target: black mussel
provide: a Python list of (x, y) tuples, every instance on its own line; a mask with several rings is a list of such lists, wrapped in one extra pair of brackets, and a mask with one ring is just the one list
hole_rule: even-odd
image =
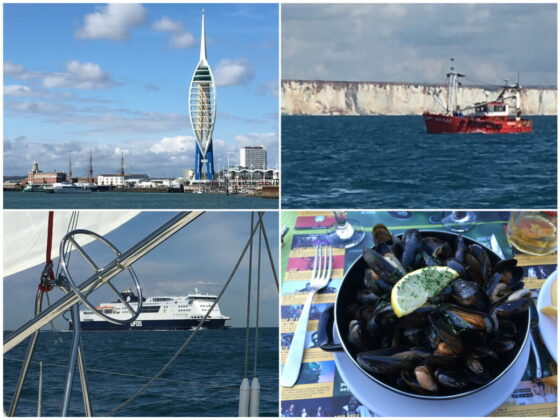
[(434, 304), (438, 304), (445, 303), (451, 300), (453, 290), (452, 286), (448, 284), (442, 289), (438, 295), (433, 297), (429, 298), (429, 303)]
[(488, 279), (492, 271), (492, 264), (490, 258), (487, 253), (480, 245), (476, 244), (471, 244), (468, 248), (469, 251), (478, 261), (482, 270), (482, 273), (485, 283)]
[(359, 302), (364, 305), (367, 305), (376, 306), (380, 299), (380, 297), (375, 294), (372, 290), (368, 289), (362, 289), (357, 292), (357, 296), (356, 297), (358, 301)]
[(365, 305), (355, 304), (348, 306), (348, 310), (352, 318), (353, 319), (365, 322), (366, 323), (373, 318), (376, 312), (376, 306), (372, 305)]
[(460, 264), (464, 264), (464, 255), (467, 250), (467, 248), (463, 236), (459, 235), (457, 239), (456, 244), (455, 253), (453, 258)]
[(483, 276), (482, 268), (479, 262), (473, 255), (469, 253), (465, 253), (464, 259), (465, 263), (465, 268), (467, 272), (469, 279), (475, 282), (481, 286), (485, 285), (485, 279)]
[(467, 387), (468, 384), (467, 373), (466, 371), (449, 368), (438, 368), (435, 372), (435, 376), (438, 383), (443, 387), (455, 390), (459, 390)]
[(383, 243), (376, 246), (375, 250), (381, 255), (396, 269), (403, 275), (406, 274), (406, 271), (399, 260), (393, 252), (390, 246), (385, 243)]
[(471, 351), (473, 355), (479, 358), (489, 357), (498, 361), (499, 357), (496, 352), (489, 347), (485, 345), (479, 345), (477, 346), (473, 346), (471, 347)]
[(514, 349), (516, 344), (517, 343), (513, 340), (505, 340), (499, 339), (491, 342), (490, 345), (491, 349), (497, 353), (505, 353), (510, 351)]
[(497, 321), (493, 320), (489, 314), (469, 309), (459, 307), (454, 305), (450, 305), (442, 312), (444, 316), (453, 326), (456, 330), (461, 331), (475, 330), (484, 331), (487, 333), (493, 332), (497, 327)]
[(477, 283), (469, 281), (459, 279), (452, 282), (452, 298), (459, 304), (463, 306), (468, 307), (475, 306), (477, 302), (477, 292), (479, 291), (479, 287)]
[(457, 272), (461, 278), (467, 278), (467, 272), (464, 266), (456, 260), (454, 259), (448, 259), (446, 262), (447, 267), (451, 268)]
[(393, 328), (395, 324), (397, 318), (392, 307), (391, 303), (386, 303), (383, 305), (378, 305), (377, 309), (374, 316), (374, 319), (377, 324), (382, 327), (389, 330)]
[(424, 337), (424, 342), (428, 345), (433, 349), (436, 349), (441, 340), (438, 335), (434, 328), (430, 325), (429, 325), (425, 328)]
[(356, 351), (364, 351), (366, 348), (366, 344), (361, 321), (357, 320), (353, 320), (349, 322), (348, 341)]
[(438, 387), (437, 382), (433, 374), (427, 366), (421, 365), (416, 367), (411, 371), (401, 371), (401, 378), (412, 390), (422, 394), (429, 393), (434, 393), (438, 391)]
[(482, 385), (489, 382), (494, 376), (494, 372), (493, 365), (479, 358), (468, 358), (466, 362), (467, 370), (468, 368), (467, 374), (468, 380), (477, 385)]
[(376, 246), (382, 243), (387, 243), (391, 244), (393, 241), (393, 236), (385, 225), (381, 224), (376, 224), (372, 230), (373, 241)]
[(459, 357), (454, 354), (439, 354), (434, 352), (430, 349), (422, 347), (411, 347), (410, 350), (418, 357), (424, 360), (427, 365), (435, 367), (440, 366), (452, 366), (456, 365), (459, 361)]
[[(441, 314), (437, 313), (432, 313), (429, 317), (430, 322), (432, 326), (440, 338), (445, 344), (453, 354), (462, 354), (464, 347), (462, 341), (450, 323), (442, 318)], [(438, 350), (441, 344), (441, 342), (438, 346)]]
[(423, 341), (424, 327), (407, 327), (409, 328), (404, 328), (402, 332), (403, 336), (411, 345), (416, 346), (420, 345)]
[(413, 360), (415, 358), (414, 354), (405, 347), (392, 347), (378, 350), (372, 350), (365, 352), (358, 353), (357, 358), (358, 364), (365, 370), (373, 374), (386, 375), (397, 374), (402, 370), (407, 370), (412, 368), (414, 363)]
[(494, 272), (500, 274), (500, 282), (507, 284), (508, 286), (512, 288), (523, 279), (523, 269), (517, 266), (517, 259), (500, 260), (494, 268)]
[(379, 276), (379, 278), (391, 284), (395, 284), (405, 273), (404, 273), (398, 269), (387, 260), (383, 256), (373, 249), (369, 248), (364, 248), (362, 252), (362, 256), (369, 268), (373, 269), (375, 273)]
[(401, 317), (396, 320), (396, 325), (403, 328), (412, 327), (426, 326), (429, 322), (428, 318), (430, 314), (437, 310), (437, 307), (434, 305), (426, 304), (416, 309), (416, 310), (411, 313)]
[(499, 319), (499, 326), (498, 333), (499, 331), (498, 337), (501, 339), (515, 339), (518, 333), (516, 324), (510, 320), (504, 319)]
[(423, 251), (422, 254), (423, 261), (425, 266), (440, 266), (442, 265), (442, 261), (436, 257), (433, 256)]
[(404, 233), (403, 238), (403, 254), (401, 260), (402, 265), (410, 270), (416, 267), (417, 263), (421, 260), (422, 238), (420, 232), (416, 229), (409, 229)]
[(493, 308), (493, 313), (500, 318), (511, 318), (518, 314), (522, 313), (528, 310), (532, 302), (530, 289), (521, 289), (512, 293), (508, 296), (495, 304)]
[(366, 336), (362, 327), (362, 322), (356, 319), (353, 319), (348, 326), (348, 341), (351, 345), (355, 351), (359, 352), (367, 350), (368, 346), (367, 344), (367, 340)]
[(434, 237), (426, 237), (422, 239), (422, 246), (423, 252), (431, 256), (444, 261), (453, 256), (452, 246), (449, 243)]

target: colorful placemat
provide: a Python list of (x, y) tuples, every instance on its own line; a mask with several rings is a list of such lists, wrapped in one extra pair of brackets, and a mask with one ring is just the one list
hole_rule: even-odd
[[(322, 311), (334, 302), (344, 274), (349, 267), (361, 254), (361, 248), (373, 246), (370, 230), (376, 223), (384, 223), (395, 235), (411, 228), (426, 230), (446, 230), (441, 223), (442, 212), (407, 212), (366, 211), (348, 213), (348, 218), (357, 225), (361, 225), (366, 233), (365, 240), (353, 249), (333, 248), (333, 275), (328, 287), (316, 294), (312, 307), (307, 333), (303, 363), (297, 383), (293, 388), (281, 387), (281, 417), (368, 416), (374, 415), (352, 395), (338, 373), (332, 354), (319, 348), (317, 341), (318, 320)], [(300, 212), (282, 211), (282, 224), (290, 229), (283, 240), (282, 251), (281, 327), (281, 365), (285, 361), (295, 328), (308, 293), (315, 252), (314, 245), (324, 240), (324, 236), (334, 222), (333, 213), (328, 211)], [(556, 268), (557, 254), (541, 257), (536, 257), (519, 253), (508, 245), (505, 233), (509, 212), (476, 212), (476, 221), (472, 229), (462, 234), (492, 248), (492, 242), (497, 243), (506, 258), (515, 257), (524, 269), (526, 287), (533, 290), (535, 297), (546, 279)], [(534, 362), (531, 355), (524, 377), (510, 397), (490, 416), (554, 416), (557, 412), (557, 388), (548, 384), (549, 380), (533, 380)], [(543, 344), (538, 342), (545, 378), (556, 375), (557, 367)]]

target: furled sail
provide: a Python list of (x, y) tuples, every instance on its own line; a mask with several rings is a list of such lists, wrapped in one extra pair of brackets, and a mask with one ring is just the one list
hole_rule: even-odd
[[(4, 211), (4, 238), (3, 273), (4, 277), (14, 274), (45, 262), (48, 231), (48, 211)], [(140, 211), (80, 211), (78, 217), (76, 228), (90, 230), (100, 235), (104, 235), (119, 227), (137, 215)], [(57, 257), (59, 253), (59, 246), (60, 242), (68, 230), (73, 211), (54, 211), (51, 259)], [(81, 235), (75, 239), (82, 246), (94, 240), (89, 236)]]

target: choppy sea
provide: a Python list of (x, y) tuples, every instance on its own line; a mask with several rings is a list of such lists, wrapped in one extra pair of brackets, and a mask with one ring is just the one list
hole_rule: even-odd
[[(146, 392), (116, 415), (121, 416), (174, 416), (178, 417), (219, 416), (238, 416), (239, 387), (244, 373), (244, 351), (245, 329), (235, 328), (227, 330), (203, 330), (199, 332), (189, 346), (162, 377), (166, 380), (156, 381)], [(138, 390), (166, 363), (192, 331), (133, 331), (129, 332), (83, 332), (84, 350), (94, 416), (104, 416)], [(55, 333), (47, 331), (41, 332), (34, 358), (35, 362), (43, 361), (43, 416), (59, 416), (72, 333)], [(278, 328), (260, 328), (259, 333), (259, 348), (257, 362), (257, 374), (261, 387), (260, 416), (278, 416)], [(4, 355), (4, 409), (7, 413), (16, 382), (28, 340)], [(36, 416), (39, 364), (33, 362), (16, 416)], [(69, 414), (75, 416), (84, 416), (78, 375), (76, 370)], [(249, 358), (249, 380), (253, 377), (253, 352)], [(251, 329), (250, 349), (253, 348), (254, 329)]]
[(278, 200), (247, 196), (218, 194), (155, 193), (142, 193), (94, 192), (90, 194), (51, 194), (40, 192), (34, 193), (4, 192), (4, 208), (9, 209), (278, 209)]
[(470, 134), (452, 135), (443, 134), (431, 135), (426, 133), (422, 116), (282, 116), (282, 208), (557, 208), (557, 116), (531, 116), (534, 128), (530, 134), (500, 135)]

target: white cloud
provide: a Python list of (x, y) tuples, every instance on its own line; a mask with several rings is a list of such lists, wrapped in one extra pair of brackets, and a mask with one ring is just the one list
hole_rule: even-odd
[(17, 75), (22, 73), (26, 71), (25, 70), (24, 66), (7, 61), (5, 61), (4, 64), (4, 74), (11, 75)]
[(162, 138), (159, 142), (152, 145), (149, 150), (154, 153), (158, 154), (165, 153), (194, 153), (195, 138), (192, 136), (177, 136), (173, 137), (166, 137)]
[(192, 34), (188, 32), (182, 33), (176, 33), (172, 35), (169, 41), (169, 47), (176, 49), (182, 49), (194, 46), (196, 42), (195, 38)]
[(161, 31), (178, 32), (183, 30), (183, 25), (181, 22), (171, 19), (165, 16), (158, 20), (152, 25), (153, 29)]
[(162, 18), (155, 22), (152, 26), (153, 29), (165, 32), (170, 32), (171, 34), (168, 44), (170, 48), (177, 49), (184, 49), (195, 45), (196, 43), (195, 37), (189, 32), (184, 30), (183, 24), (179, 21), (171, 19), (164, 15)]
[(216, 68), (215, 74), (216, 84), (218, 86), (232, 86), (245, 85), (254, 78), (253, 68), (250, 62), (247, 59), (241, 58), (239, 59), (224, 59), (219, 62)]
[[(32, 71), (25, 69), (23, 66), (7, 62), (4, 63), (5, 72), (14, 79), (19, 80), (32, 80), (36, 79), (40, 80), (43, 86), (47, 88), (63, 88), (86, 89), (105, 89), (115, 84), (107, 73), (104, 72), (98, 64), (73, 60), (65, 64), (64, 71), (60, 72), (54, 72)], [(29, 87), (18, 85), (12, 85), (18, 87), (12, 87), (9, 91), (11, 96), (23, 96), (27, 92), (29, 96), (51, 96), (54, 94), (43, 91), (39, 94), (37, 90), (33, 91)]]
[(55, 88), (68, 87), (78, 89), (105, 89), (111, 85), (110, 77), (104, 72), (98, 64), (90, 63), (81, 63), (77, 61), (71, 61), (65, 65), (67, 72), (61, 73), (51, 73), (45, 76), (43, 80), (43, 86), (50, 88)]
[(106, 6), (102, 6), (95, 13), (87, 14), (84, 18), (84, 25), (76, 31), (76, 36), (81, 39), (105, 39), (121, 41), (128, 39), (130, 31), (133, 27), (140, 26), (144, 23), (147, 15), (147, 11), (143, 6), (138, 4), (118, 3), (110, 3)]

